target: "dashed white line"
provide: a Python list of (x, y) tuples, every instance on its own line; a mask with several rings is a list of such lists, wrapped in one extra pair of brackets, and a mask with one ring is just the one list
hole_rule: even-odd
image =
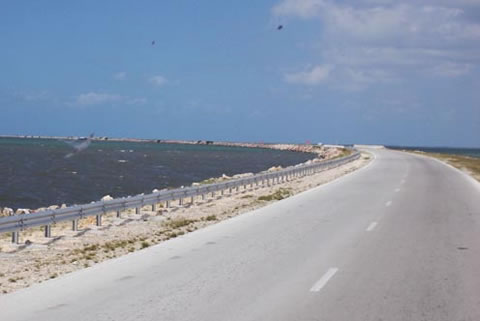
[(395, 192), (399, 192), (400, 190), (400, 188), (396, 188), (395, 191)]
[(336, 273), (338, 270), (338, 268), (330, 268), (312, 287), (310, 290), (312, 292), (319, 292), (328, 282)]
[(393, 201), (389, 201), (387, 202), (386, 202), (385, 206), (387, 207), (391, 206), (392, 202)]
[(373, 222), (367, 227), (366, 231), (368, 232), (372, 231), (376, 227), (378, 223), (377, 222)]

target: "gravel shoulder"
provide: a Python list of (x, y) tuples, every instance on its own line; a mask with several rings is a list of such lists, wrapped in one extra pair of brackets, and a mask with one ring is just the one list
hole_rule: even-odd
[(247, 186), (231, 194), (226, 191), (224, 195), (218, 194), (214, 196), (210, 195), (204, 200), (198, 199), (188, 200), (181, 206), (177, 203), (165, 209), (165, 204), (160, 204), (156, 211), (152, 211), (150, 206), (142, 208), (140, 214), (135, 214), (134, 210), (125, 211), (119, 219), (113, 212), (104, 216), (102, 226), (96, 227), (94, 216), (79, 221), (79, 231), (72, 231), (70, 223), (63, 223), (52, 226), (52, 238), (45, 238), (41, 228), (30, 229), (21, 233), (20, 245), (12, 245), (8, 234), (0, 234), (0, 295), (41, 282), (117, 257), (154, 245), (166, 240), (177, 237), (215, 223), (258, 208), (326, 183), (362, 167), (371, 161), (372, 157), (368, 154), (362, 153), (361, 157), (355, 161), (308, 176), (269, 186)]

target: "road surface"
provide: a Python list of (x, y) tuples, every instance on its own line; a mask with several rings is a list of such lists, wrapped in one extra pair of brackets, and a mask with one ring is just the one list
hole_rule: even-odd
[(0, 320), (70, 321), (101, 320), (263, 320), (319, 320), (346, 321), (387, 320), (480, 321), (480, 184), (460, 172), (433, 159), (387, 150), (371, 150), (377, 158), (365, 168), (327, 184), (271, 205), (141, 251), (0, 297)]

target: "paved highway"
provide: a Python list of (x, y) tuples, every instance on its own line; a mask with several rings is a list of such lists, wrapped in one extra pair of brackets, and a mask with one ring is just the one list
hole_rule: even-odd
[(0, 320), (66, 320), (70, 321), (101, 320), (276, 320), (329, 320), (342, 321), (391, 320), (480, 321), (480, 188), (477, 182), (458, 171), (432, 159), (386, 150), (371, 150), (377, 157), (369, 166), (330, 183), (266, 207), (132, 254), (0, 297)]

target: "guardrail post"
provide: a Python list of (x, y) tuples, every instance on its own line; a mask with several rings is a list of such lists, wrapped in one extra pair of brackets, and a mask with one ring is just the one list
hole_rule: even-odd
[(166, 208), (169, 208), (170, 206), (170, 200), (168, 200), (164, 203), (166, 204)]
[(232, 194), (232, 187), (229, 188), (229, 193)]
[(122, 211), (118, 210), (116, 212), (116, 217), (119, 218), (121, 217), (121, 212)]
[(141, 208), (137, 207), (135, 209), (135, 214), (140, 214), (140, 209)]
[(102, 224), (102, 215), (96, 215), (96, 226), (101, 226)]
[(19, 231), (16, 231), (12, 232), (12, 243), (17, 244), (19, 243)]
[(183, 205), (183, 198), (179, 198), (179, 204), (180, 206)]
[(151, 206), (153, 212), (157, 211), (156, 210), (156, 203), (152, 204), (152, 208)]
[(46, 225), (44, 228), (44, 235), (46, 238), (50, 238), (51, 236), (51, 225)]
[(191, 196), (190, 203), (193, 204), (194, 202), (194, 196)]
[(76, 220), (72, 220), (72, 231), (77, 231), (78, 229), (78, 219), (74, 219)]
[(211, 195), (213, 199), (215, 196), (215, 191), (212, 191)]
[(202, 194), (201, 196), (202, 200), (205, 200), (205, 194)]
[(237, 184), (236, 188), (236, 192), (240, 191), (239, 190), (239, 186)]
[(221, 193), (222, 197), (224, 194), (224, 190), (222, 188)]

